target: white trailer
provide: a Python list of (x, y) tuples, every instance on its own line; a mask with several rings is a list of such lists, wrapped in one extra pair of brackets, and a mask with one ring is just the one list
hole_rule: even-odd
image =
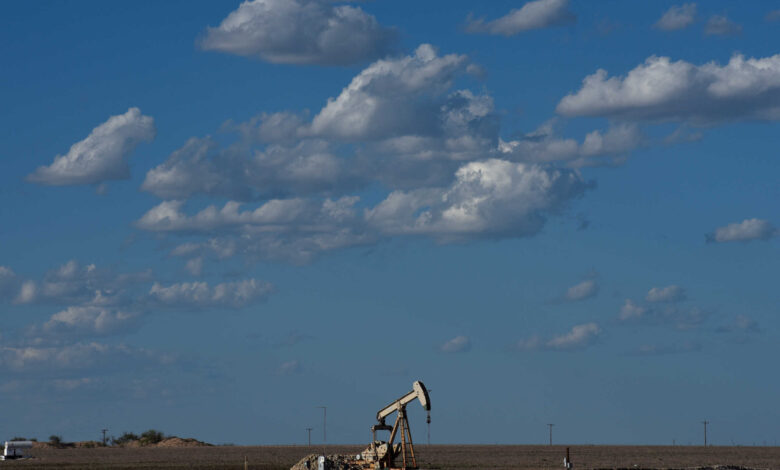
[(32, 441), (6, 441), (4, 447), (4, 451), (2, 456), (0, 456), (3, 460), (7, 460), (23, 458), (28, 458), (29, 456), (26, 452), (26, 450), (32, 448), (33, 444)]

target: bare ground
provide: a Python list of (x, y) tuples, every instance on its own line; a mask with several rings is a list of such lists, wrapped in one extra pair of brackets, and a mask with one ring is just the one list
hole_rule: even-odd
[[(60, 449), (40, 448), (32, 450), (33, 460), (1, 462), (0, 466), (27, 470), (60, 468), (71, 469), (109, 469), (113, 470), (154, 469), (242, 469), (245, 456), (251, 469), (268, 470), (287, 470), (305, 455), (323, 450), (322, 446), (216, 446), (210, 447), (176, 448), (74, 448)], [(780, 447), (728, 447), (664, 446), (571, 446), (571, 458), (576, 469), (686, 469), (721, 466), (730, 466), (754, 469), (780, 469)], [(529, 470), (562, 469), (562, 460), (565, 454), (564, 446), (416, 445), (421, 468), (436, 470), (483, 469), (508, 470)], [(325, 454), (354, 454), (362, 450), (364, 446), (326, 446)]]

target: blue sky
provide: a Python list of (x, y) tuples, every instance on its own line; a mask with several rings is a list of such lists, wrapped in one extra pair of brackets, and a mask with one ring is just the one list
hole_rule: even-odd
[[(0, 171), (0, 300), (5, 325), (0, 330), (0, 394), (6, 404), (2, 434), (96, 440), (104, 427), (113, 435), (152, 428), (220, 443), (303, 443), (309, 426), (321, 437), (321, 405), (328, 406), (328, 442), (363, 443), (376, 410), (420, 379), (432, 390), (432, 443), (543, 443), (551, 421), (557, 442), (637, 444), (699, 443), (702, 419), (710, 420), (709, 439), (716, 444), (777, 443), (777, 380), (768, 364), (778, 353), (779, 195), (777, 155), (780, 108), (780, 12), (772, 2), (586, 2), (561, 0), (470, 2), (256, 0), (252, 2), (8, 3), (0, 21), (1, 76)], [(410, 418), (417, 441), (425, 435), (424, 414), (415, 407)]]

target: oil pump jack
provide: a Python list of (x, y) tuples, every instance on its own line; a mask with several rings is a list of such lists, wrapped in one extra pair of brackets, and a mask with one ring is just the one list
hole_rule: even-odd
[[(414, 451), (406, 410), (407, 405), (417, 399), (427, 412), (427, 423), (430, 423), (430, 400), (427, 389), (421, 381), (414, 381), (412, 390), (377, 412), (377, 424), (371, 426), (372, 442), (359, 456), (365, 469), (378, 469), (405, 470), (418, 468)], [(390, 431), (390, 438), (386, 441), (377, 440), (376, 431)], [(397, 411), (397, 416), (393, 426), (386, 425), (385, 419)], [(400, 433), (400, 442), (394, 444), (395, 437)]]

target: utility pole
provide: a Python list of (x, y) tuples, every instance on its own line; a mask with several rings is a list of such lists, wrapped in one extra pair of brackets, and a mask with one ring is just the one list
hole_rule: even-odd
[(102, 441), (104, 448), (106, 445), (106, 432), (109, 430), (107, 429), (102, 429)]
[(313, 428), (309, 427), (306, 428), (306, 429), (308, 432), (308, 446), (311, 447), (311, 432)]
[(554, 425), (555, 424), (549, 423), (547, 425), (549, 428), (549, 445), (552, 446), (552, 429)]
[(701, 422), (704, 426), (704, 445), (706, 448), (707, 444), (707, 426), (709, 423), (709, 421), (705, 420)]
[(319, 406), (316, 408), (322, 408), (323, 410), (323, 443), (327, 443), (326, 434), (326, 413), (327, 407), (325, 406)]

